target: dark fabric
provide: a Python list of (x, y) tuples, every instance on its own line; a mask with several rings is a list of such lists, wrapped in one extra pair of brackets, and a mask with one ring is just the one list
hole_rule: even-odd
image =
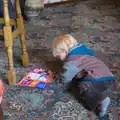
[(3, 111), (1, 105), (0, 106), (0, 120), (3, 120)]
[[(12, 4), (11, 1), (12, 0), (8, 0), (8, 4), (9, 14), (12, 19), (15, 19), (16, 18), (16, 14), (15, 9)], [(3, 4), (2, 0), (0, 0), (0, 13), (2, 16), (3, 18), (4, 15)]]
[(69, 89), (70, 87), (72, 93), (74, 96), (78, 101), (79, 102), (86, 108), (89, 110), (94, 111), (105, 98), (107, 97), (106, 92), (114, 83), (114, 81), (110, 81), (98, 82), (80, 82), (80, 80), (74, 79), (73, 79), (69, 86)]
[[(15, 19), (16, 17), (16, 11), (11, 2), (11, 0), (8, 0), (8, 6), (10, 18)], [(24, 12), (25, 0), (20, 0), (20, 5), (22, 14), (24, 17), (25, 18)], [(3, 4), (2, 0), (0, 0), (0, 16), (2, 19), (4, 15)], [(0, 29), (3, 29), (3, 24), (0, 24)]]
[[(16, 17), (16, 11), (11, 2), (11, 0), (8, 0), (8, 6), (10, 18), (15, 19)], [(24, 12), (25, 0), (20, 0), (20, 4), (22, 15), (24, 20), (28, 21), (28, 20), (25, 15)], [(3, 18), (4, 15), (3, 4), (2, 0), (0, 0), (0, 18)], [(2, 36), (0, 36), (0, 41), (4, 41), (4, 37)], [(0, 24), (0, 29), (3, 29), (4, 25), (2, 24)], [(12, 30), (16, 29), (15, 28), (14, 24), (13, 26), (12, 24)]]
[(20, 6), (22, 11), (24, 11), (25, 3), (26, 0), (20, 0)]
[[(10, 18), (15, 19), (16, 18), (16, 14), (15, 9), (12, 4), (11, 1), (12, 0), (8, 0), (8, 6)], [(0, 17), (3, 18), (4, 16), (3, 4), (2, 0), (0, 0)], [(3, 29), (3, 24), (0, 24), (0, 29)]]
[(20, 0), (20, 5), (23, 18), (25, 18), (25, 21), (27, 19), (26, 16), (24, 12), (25, 6), (25, 1), (27, 0)]
[(20, 0), (20, 5), (23, 18), (25, 21), (29, 21), (29, 19), (26, 15), (24, 11), (25, 9), (25, 4), (26, 0)]

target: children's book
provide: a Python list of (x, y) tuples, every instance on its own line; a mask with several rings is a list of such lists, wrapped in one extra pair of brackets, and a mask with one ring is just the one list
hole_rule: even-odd
[(54, 73), (48, 70), (46, 70), (42, 68), (39, 69), (39, 68), (32, 70), (28, 72), (26, 76), (18, 83), (18, 85), (29, 86), (30, 87), (41, 88), (45, 88), (48, 83), (50, 83), (53, 78), (54, 74)]

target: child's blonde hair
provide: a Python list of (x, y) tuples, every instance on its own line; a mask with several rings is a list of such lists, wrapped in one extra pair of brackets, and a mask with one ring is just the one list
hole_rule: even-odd
[(59, 36), (54, 39), (52, 46), (52, 50), (53, 54), (55, 57), (59, 55), (60, 52), (64, 51), (68, 52), (74, 47), (78, 44), (77, 40), (70, 35), (69, 34), (66, 34)]

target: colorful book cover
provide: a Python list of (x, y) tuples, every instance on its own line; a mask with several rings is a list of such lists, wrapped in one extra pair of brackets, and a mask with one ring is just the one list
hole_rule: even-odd
[(46, 70), (42, 68), (39, 69), (39, 68), (32, 70), (28, 72), (28, 74), (17, 84), (20, 85), (32, 87), (39, 88), (45, 88), (46, 86), (46, 84), (50, 83), (53, 78), (54, 74), (53, 72)]

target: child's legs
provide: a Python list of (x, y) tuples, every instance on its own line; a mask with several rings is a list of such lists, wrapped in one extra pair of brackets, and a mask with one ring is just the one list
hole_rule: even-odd
[(74, 96), (75, 94), (76, 99), (81, 103), (82, 103), (84, 107), (92, 111), (94, 111), (99, 104), (106, 98), (106, 94), (102, 93), (104, 92), (99, 92), (94, 86), (92, 83), (93, 82), (79, 82), (79, 80), (73, 80), (71, 84), (73, 93)]
[(111, 81), (107, 80), (109, 81), (105, 80), (107, 81), (97, 82), (93, 82), (93, 85), (98, 91), (103, 92), (104, 92), (109, 89), (113, 87), (112, 86), (115, 84), (115, 80), (109, 80)]
[[(81, 93), (79, 97), (80, 99), (80, 103), (81, 101), (83, 105), (88, 109), (92, 111), (96, 111), (95, 110), (106, 97), (107, 97), (106, 94), (105, 94), (102, 92), (96, 91), (98, 90), (93, 87), (91, 85), (90, 88), (82, 93), (82, 95)], [(80, 87), (79, 89), (81, 89)]]
[[(105, 91), (107, 95), (107, 90), (112, 87), (112, 85), (116, 84), (115, 83), (115, 80), (111, 81), (107, 81), (101, 82), (93, 82), (94, 87), (100, 92), (103, 93), (104, 92), (105, 94)], [(102, 101), (101, 102), (98, 109), (99, 111), (99, 116), (101, 116), (101, 117), (105, 115), (108, 107), (110, 103), (110, 99), (109, 96), (108, 98), (106, 94), (106, 98)]]
[(97, 110), (99, 110), (99, 116), (103, 117), (106, 113), (107, 111), (107, 109), (110, 103), (110, 98), (108, 97), (106, 97), (100, 104)]

